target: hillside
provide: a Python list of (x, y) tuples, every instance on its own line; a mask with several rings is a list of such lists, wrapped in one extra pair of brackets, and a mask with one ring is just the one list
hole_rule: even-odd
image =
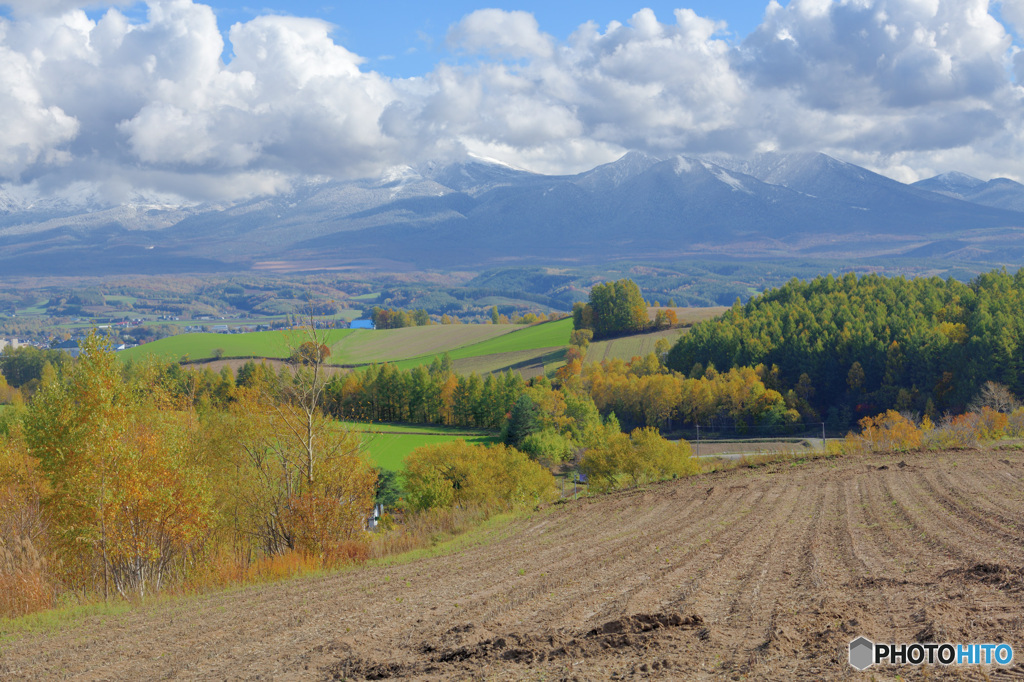
[[(561, 338), (561, 334), (545, 327), (542, 333), (528, 332), (532, 327), (521, 325), (465, 325), (435, 325), (387, 330), (328, 330), (326, 339), (332, 351), (328, 362), (333, 365), (358, 365), (400, 361), (416, 358), (415, 365), (447, 352), (459, 357), (470, 357), (509, 350), (532, 350), (538, 342), (544, 343)], [(139, 359), (150, 355), (167, 359), (187, 358), (192, 362), (214, 358), (218, 349), (222, 358), (252, 358), (285, 359), (306, 337), (302, 330), (289, 330), (234, 334), (190, 333), (173, 336), (120, 352), (119, 356), (125, 359)], [(491, 343), (501, 336), (522, 332), (510, 341)]]
[[(288, 357), (293, 349), (305, 341), (304, 332), (300, 330), (270, 331), (237, 334), (201, 333), (189, 333), (172, 336), (119, 352), (121, 359), (140, 359), (151, 356), (163, 359), (177, 360), (186, 357), (192, 361), (214, 358), (218, 350), (222, 351), (221, 356), (225, 358), (237, 358), (260, 357), (271, 359), (283, 359)], [(328, 330), (328, 342), (333, 345), (353, 332), (347, 329)]]
[[(0, 677), (11, 679), (74, 677), (131, 680), (169, 677), (311, 679), (661, 679), (850, 679), (846, 646), (861, 634), (874, 641), (1008, 642), (1021, 651), (1020, 595), (1024, 585), (1024, 535), (1019, 527), (1024, 456), (1019, 452), (971, 452), (969, 468), (960, 453), (826, 460), (795, 466), (784, 464), (710, 475), (550, 507), (506, 524), (490, 524), (432, 557), (152, 605), (119, 615), (88, 617), (56, 631), (3, 631)], [(966, 673), (995, 678), (993, 670), (934, 666), (925, 671), (929, 679), (958, 679)], [(907, 673), (907, 667), (870, 670), (883, 680)], [(1019, 662), (1006, 676), (1024, 672)]]

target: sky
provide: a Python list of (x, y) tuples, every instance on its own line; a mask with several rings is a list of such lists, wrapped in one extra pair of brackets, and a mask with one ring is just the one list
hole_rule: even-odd
[(114, 203), (131, 200), (232, 201), (286, 190), (308, 178), (370, 178), (397, 166), (481, 156), (542, 173), (574, 173), (614, 160), (633, 148), (658, 156), (749, 156), (766, 151), (820, 151), (907, 182), (954, 170), (980, 177), (1024, 178), (1024, 55), (1019, 34), (1024, 27), (1024, 0), (835, 0), (655, 2), (530, 2), (491, 8), (460, 0), (446, 2), (313, 0), (212, 1), (162, 0), (81, 3), (76, 0), (11, 0), (0, 3), (0, 209), (55, 195), (87, 203)]

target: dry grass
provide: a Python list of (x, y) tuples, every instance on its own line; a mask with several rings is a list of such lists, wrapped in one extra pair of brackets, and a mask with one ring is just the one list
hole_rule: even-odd
[(654, 351), (658, 341), (664, 338), (673, 342), (685, 331), (677, 328), (672, 329), (593, 342), (588, 347), (585, 360), (586, 364), (596, 364), (606, 360), (619, 359), (629, 362), (633, 357), (643, 357)]
[(366, 364), (376, 362), (393, 362), (405, 359), (442, 353), (492, 339), (525, 328), (520, 325), (432, 325), (423, 327), (413, 327), (389, 330), (358, 330), (338, 341), (332, 348), (331, 362), (341, 364)]
[(45, 559), (29, 538), (23, 536), (10, 543), (0, 539), (0, 618), (10, 618), (22, 616), (53, 607), (54, 602), (54, 592), (48, 573)]
[(706, 307), (670, 307), (666, 306), (656, 307), (651, 306), (647, 308), (649, 320), (653, 321), (658, 311), (667, 310), (671, 310), (675, 311), (679, 325), (690, 325), (694, 324), (717, 317), (729, 310), (729, 307), (722, 306)]

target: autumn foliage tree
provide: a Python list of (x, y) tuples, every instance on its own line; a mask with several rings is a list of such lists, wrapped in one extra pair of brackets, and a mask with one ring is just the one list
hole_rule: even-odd
[(92, 335), (83, 342), (81, 356), (59, 376), (46, 380), (29, 408), (25, 421), (25, 438), (31, 455), (36, 458), (49, 487), (43, 503), (52, 520), (52, 535), (67, 581), (76, 586), (101, 590), (106, 596), (112, 589), (124, 596), (143, 596), (159, 590), (175, 562), (183, 561), (208, 526), (210, 491), (191, 444), (194, 422), (186, 409), (175, 411), (160, 410), (152, 387), (125, 381), (118, 361), (102, 338)]

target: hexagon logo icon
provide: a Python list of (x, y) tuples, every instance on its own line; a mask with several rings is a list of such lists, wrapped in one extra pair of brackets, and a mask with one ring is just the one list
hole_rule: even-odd
[(859, 637), (849, 643), (849, 664), (860, 672), (871, 666), (873, 662), (873, 652), (874, 646), (872, 642), (864, 637)]

